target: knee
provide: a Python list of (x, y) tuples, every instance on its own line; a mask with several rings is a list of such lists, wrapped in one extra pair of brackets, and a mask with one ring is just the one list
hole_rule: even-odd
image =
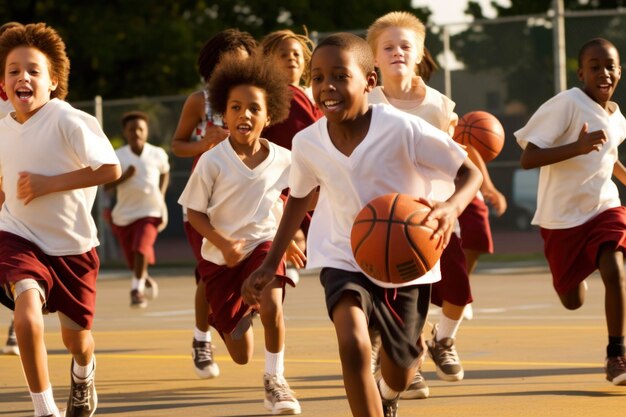
[(18, 336), (25, 335), (32, 335), (43, 332), (44, 328), (43, 320), (39, 317), (32, 314), (20, 314), (14, 316), (14, 327), (15, 331)]
[(562, 304), (566, 309), (571, 310), (576, 310), (580, 308), (583, 304), (583, 300), (579, 298), (573, 297), (561, 296), (560, 299)]
[(234, 362), (239, 365), (245, 365), (249, 363), (251, 358), (251, 356), (246, 354), (245, 352), (231, 352), (231, 357)]
[(283, 320), (283, 315), (282, 304), (274, 302), (271, 298), (265, 301), (267, 302), (262, 302), (259, 311), (260, 318), (262, 323), (264, 327), (270, 326), (273, 327), (277, 327)]
[(343, 366), (356, 371), (361, 369), (364, 366), (370, 367), (371, 354), (366, 353), (371, 351), (371, 348), (369, 338), (354, 337), (352, 334), (351, 337), (347, 337), (341, 338), (338, 342), (341, 361)]

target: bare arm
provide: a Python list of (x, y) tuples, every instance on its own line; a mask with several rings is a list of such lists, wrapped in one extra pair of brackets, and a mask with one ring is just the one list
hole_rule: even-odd
[(120, 165), (106, 164), (93, 171), (90, 167), (84, 168), (67, 173), (52, 176), (48, 176), (26, 172), (20, 172), (17, 187), (17, 195), (18, 199), (23, 200), (26, 205), (35, 198), (52, 193), (66, 191), (100, 185), (111, 182), (119, 178), (121, 174), (121, 170)]
[(111, 191), (115, 189), (115, 188), (126, 181), (134, 175), (136, 170), (134, 166), (130, 165), (122, 174), (119, 178), (114, 181), (105, 184), (104, 187), (105, 191)]
[(506, 211), (507, 205), (506, 199), (502, 193), (496, 188), (492, 181), (485, 162), (478, 151), (471, 145), (466, 147), (469, 157), (479, 170), (483, 177), (483, 181), (480, 190), (487, 202), (493, 206), (498, 216), (501, 216)]
[(243, 257), (243, 253), (241, 252), (244, 242), (243, 240), (235, 240), (224, 236), (215, 229), (211, 223), (209, 218), (205, 213), (199, 212), (188, 208), (187, 212), (188, 218), (190, 223), (198, 233), (207, 239), (221, 251), (228, 266), (235, 266)]
[(564, 145), (551, 148), (540, 148), (529, 142), (523, 152), (521, 158), (521, 166), (525, 169), (531, 169), (556, 163), (581, 155), (587, 154), (593, 151), (599, 151), (607, 139), (606, 131), (602, 130), (588, 132), (588, 124), (585, 122), (581, 130), (577, 141)]
[(198, 124), (204, 119), (204, 94), (200, 91), (194, 93), (188, 97), (182, 109), (178, 124), (171, 143), (171, 149), (174, 155), (181, 157), (194, 157), (210, 149), (224, 139), (228, 135), (228, 131), (218, 126), (209, 126), (202, 140), (198, 141), (191, 141), (190, 138)]
[(614, 164), (613, 175), (624, 185), (626, 185), (626, 167), (619, 161), (618, 161)]
[(166, 191), (169, 185), (170, 174), (171, 173), (168, 172), (161, 174), (159, 180), (159, 187), (162, 195), (165, 196)]

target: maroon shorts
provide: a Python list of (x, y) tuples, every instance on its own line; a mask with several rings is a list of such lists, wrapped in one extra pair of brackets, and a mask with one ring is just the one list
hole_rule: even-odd
[[(206, 296), (211, 308), (211, 312), (208, 323), (222, 334), (230, 334), (242, 318), (251, 311), (251, 307), (244, 303), (241, 293), (241, 287), (245, 279), (260, 266), (266, 257), (272, 242), (264, 242), (257, 246), (248, 257), (233, 268), (203, 260), (198, 265), (198, 269), (206, 286)], [(284, 275), (285, 271), (284, 261), (276, 271), (276, 275)]]
[(547, 229), (541, 228), (541, 234), (544, 241), (544, 250), (553, 278), (553, 285), (558, 294), (564, 294), (575, 288), (594, 271), (598, 268), (598, 259), (602, 245), (608, 245), (615, 251), (619, 250), (626, 253), (626, 208), (619, 206), (605, 211), (583, 224), (572, 228), (564, 229)]
[[(0, 231), (0, 283), (3, 287), (9, 284), (28, 278), (34, 279), (42, 285), (46, 294), (46, 302), (45, 309), (50, 312), (59, 311), (63, 313), (84, 329), (88, 329), (92, 327), (96, 298), (96, 281), (100, 264), (95, 247), (85, 253), (79, 255), (51, 256), (44, 253), (33, 243), (21, 237), (8, 232)], [(3, 303), (9, 298), (4, 297)], [(14, 306), (9, 305), (13, 310)]]
[(154, 244), (158, 234), (158, 228), (162, 221), (162, 218), (146, 217), (137, 220), (126, 226), (122, 226), (112, 225), (112, 230), (116, 237), (123, 251), (128, 267), (132, 270), (134, 267), (134, 257), (136, 252), (142, 254), (147, 260), (149, 264), (155, 264)]
[(440, 260), (440, 264), (442, 279), (432, 285), (431, 299), (431, 303), (441, 307), (444, 300), (445, 301), (458, 306), (465, 306), (473, 301), (469, 279), (467, 272), (465, 257), (460, 240), (457, 235), (453, 233), (449, 243), (443, 252)]
[(475, 251), (481, 253), (494, 253), (493, 241), (489, 221), (489, 210), (485, 202), (477, 197), (474, 198), (458, 218), (460, 226), (461, 242), (463, 249)]
[[(203, 236), (193, 228), (189, 221), (183, 221), (186, 236), (189, 244), (192, 250), (197, 266), (203, 259), (201, 253), (202, 242), (203, 240)], [(198, 270), (198, 265), (194, 271), (196, 282), (197, 285), (200, 282), (201, 276)]]

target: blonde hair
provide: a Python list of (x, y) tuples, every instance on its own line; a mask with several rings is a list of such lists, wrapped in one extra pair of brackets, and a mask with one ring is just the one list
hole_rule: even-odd
[(410, 30), (415, 33), (415, 42), (417, 50), (417, 54), (418, 62), (420, 62), (424, 56), (424, 45), (426, 34), (426, 29), (424, 24), (414, 15), (408, 12), (400, 11), (394, 11), (386, 14), (376, 19), (368, 29), (366, 39), (375, 56), (378, 40), (383, 31), (389, 28), (394, 27), (402, 28)]
[(308, 34), (306, 27), (304, 27), (305, 34), (303, 35), (297, 34), (288, 29), (275, 31), (270, 33), (263, 38), (259, 46), (264, 57), (265, 56), (270, 56), (278, 52), (278, 50), (282, 41), (289, 39), (296, 40), (302, 47), (304, 62), (304, 70), (301, 77), (301, 82), (304, 86), (309, 87), (311, 81), (310, 76), (310, 62), (314, 45)]

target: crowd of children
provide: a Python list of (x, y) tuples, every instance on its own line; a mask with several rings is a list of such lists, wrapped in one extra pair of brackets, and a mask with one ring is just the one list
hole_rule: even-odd
[[(314, 46), (307, 36), (284, 30), (270, 33), (258, 44), (250, 34), (232, 28), (218, 33), (205, 42), (197, 60), (204, 87), (187, 98), (170, 146), (176, 156), (194, 158), (192, 172), (178, 201), (183, 211), (185, 232), (196, 260), (195, 324), (192, 348), (193, 369), (201, 379), (220, 376), (214, 359), (210, 327), (217, 331), (235, 364), (250, 363), (253, 350), (252, 319), (258, 313), (264, 330), (265, 362), (263, 377), (264, 407), (273, 414), (301, 414), (301, 406), (285, 377), (285, 330), (283, 304), (287, 287), (298, 285), (297, 267), (319, 268), (328, 315), (335, 328), (348, 406), (353, 416), (397, 416), (399, 398), (428, 398), (430, 390), (420, 371), (427, 351), (442, 379), (458, 382), (465, 374), (454, 343), (462, 318), (471, 316), (470, 276), (481, 254), (494, 252), (486, 203), (500, 216), (506, 209), (506, 200), (493, 184), (482, 158), (474, 148), (460, 146), (450, 138), (458, 120), (454, 102), (426, 84), (436, 65), (424, 46), (426, 29), (416, 16), (406, 12), (392, 12), (377, 19), (368, 29), (367, 40), (348, 32), (330, 35)], [(167, 224), (166, 192), (170, 167), (166, 151), (149, 143), (149, 115), (138, 110), (125, 113), (120, 121), (126, 145), (115, 151), (95, 118), (67, 104), (69, 65), (64, 43), (55, 30), (42, 23), (24, 25), (12, 22), (0, 28), (0, 302), (15, 312), (4, 353), (19, 354), (36, 416), (93, 416), (99, 403), (95, 383), (96, 364), (92, 331), (99, 263), (97, 231), (91, 212), (99, 185), (116, 196), (110, 222), (132, 276), (129, 306), (141, 309), (158, 294), (158, 285), (148, 272), (157, 235)], [(611, 98), (621, 76), (619, 53), (610, 41), (596, 37), (582, 46), (578, 58), (578, 75), (582, 85), (559, 94), (543, 104), (515, 136), (522, 149), (522, 168), (541, 167), (537, 211), (532, 223), (539, 226), (557, 295), (568, 310), (583, 305), (588, 275), (598, 269), (604, 283), (608, 338), (605, 367), (607, 381), (626, 386), (626, 289), (624, 268), (626, 214), (611, 176), (626, 184), (626, 169), (618, 159), (617, 147), (626, 137), (626, 120)], [(424, 276), (387, 288), (363, 272), (353, 258), (349, 233), (356, 214), (372, 198), (392, 192), (408, 193), (432, 206), (428, 219), (438, 221), (432, 236), (446, 245), (440, 262)], [(71, 354), (70, 395), (64, 412), (57, 407), (49, 377), (42, 314), (58, 312), (63, 342)], [(422, 334), (431, 302), (443, 311), (429, 340)]]

